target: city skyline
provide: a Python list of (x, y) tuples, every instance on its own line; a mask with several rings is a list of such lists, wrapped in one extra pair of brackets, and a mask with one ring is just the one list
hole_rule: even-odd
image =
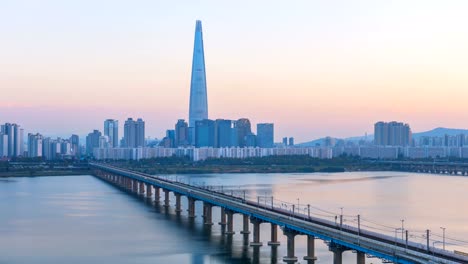
[[(100, 12), (108, 8), (105, 3), (98, 4), (88, 11), (90, 2), (55, 4), (52, 0), (40, 4), (12, 2), (2, 6), (0, 21), (9, 28), (0, 28), (3, 43), (0, 82), (3, 95), (0, 101), (1, 122), (17, 122), (32, 133), (39, 131), (46, 135), (62, 136), (72, 134), (86, 135), (92, 128), (102, 128), (102, 120), (113, 118), (122, 122), (131, 116), (142, 117), (147, 123), (147, 135), (160, 138), (176, 119), (187, 119), (194, 20), (201, 19), (207, 26), (207, 62), (210, 109), (210, 116), (232, 119), (247, 117), (254, 123), (271, 122), (275, 124), (275, 143), (285, 136), (293, 135), (298, 143), (329, 135), (336, 137), (358, 136), (373, 132), (372, 124), (379, 120), (397, 120), (411, 124), (414, 131), (422, 131), (439, 126), (465, 128), (468, 110), (463, 101), (467, 94), (468, 74), (465, 66), (468, 56), (465, 47), (468, 42), (464, 2), (439, 3), (424, 1), (358, 4), (309, 3), (304, 2), (286, 6), (271, 1), (271, 15), (260, 13), (265, 4), (241, 2), (236, 4), (190, 3), (178, 12), (175, 5), (164, 3), (144, 3), (137, 5), (117, 3), (111, 7), (114, 14)], [(85, 24), (80, 19), (82, 13), (89, 18)], [(73, 119), (73, 127), (62, 126)], [(35, 45), (31, 46), (24, 46), (33, 38)], [(244, 19), (239, 19), (235, 9), (242, 13)]]

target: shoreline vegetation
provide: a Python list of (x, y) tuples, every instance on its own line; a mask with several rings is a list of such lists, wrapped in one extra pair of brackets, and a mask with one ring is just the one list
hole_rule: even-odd
[[(128, 160), (106, 161), (103, 162), (111, 165), (151, 174), (199, 174), (222, 173), (310, 173), (321, 172), (330, 173), (352, 171), (390, 171), (395, 170), (391, 165), (372, 162), (351, 156), (344, 156), (331, 159), (323, 159), (313, 158), (309, 156), (270, 156), (266, 157), (258, 158), (234, 159), (230, 158), (208, 159), (203, 161), (193, 162), (187, 157), (175, 157), (159, 158), (139, 160)], [(92, 173), (88, 165), (88, 160), (43, 161), (39, 159), (32, 159), (22, 158), (10, 161), (0, 161), (0, 177), (25, 177), (48, 176), (87, 175)]]
[(268, 156), (270, 157), (239, 159), (226, 158), (214, 159), (209, 159), (197, 162), (193, 162), (186, 158), (165, 158), (151, 159), (136, 161), (115, 161), (109, 162), (109, 164), (151, 174), (198, 174), (221, 173), (305, 173), (326, 172), (330, 173), (334, 172), (357, 171), (372, 171), (384, 169), (383, 166), (362, 162), (359, 158), (349, 157), (336, 158), (327, 160), (314, 158), (307, 156)]
[[(198, 174), (221, 173), (303, 173), (326, 172), (340, 172), (362, 170), (374, 170), (383, 169), (379, 166), (371, 165), (353, 157), (334, 158), (329, 160), (313, 158), (308, 156), (272, 156), (260, 158), (234, 159), (230, 158), (210, 159), (202, 161), (194, 162), (187, 157), (174, 157), (138, 160), (129, 160), (107, 161), (107, 164), (151, 174)], [(48, 176), (85, 175), (91, 174), (91, 171), (86, 160), (64, 161), (54, 161), (46, 162), (39, 159), (31, 159), (23, 158), (10, 161), (4, 161), (0, 162), (0, 177), (25, 177)]]

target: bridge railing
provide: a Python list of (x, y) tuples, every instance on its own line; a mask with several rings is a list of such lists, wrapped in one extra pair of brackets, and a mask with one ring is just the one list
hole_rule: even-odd
[[(237, 186), (208, 185), (203, 183), (193, 183), (190, 185), (221, 194), (247, 200), (253, 203), (257, 203), (259, 207), (283, 212), (295, 218), (307, 220), (312, 220), (340, 228), (358, 233), (379, 236), (385, 239), (394, 241), (396, 245), (416, 247), (422, 250), (427, 250), (427, 230), (408, 229), (379, 223), (366, 217), (355, 215), (347, 215), (327, 210), (308, 204), (294, 203), (274, 198), (273, 196), (263, 195), (253, 195)], [(468, 241), (450, 236), (446, 236), (436, 232), (429, 232), (429, 250), (432, 252), (453, 252), (455, 251), (464, 252), (468, 251)], [(408, 231), (408, 241), (406, 241), (406, 231)], [(444, 238), (446, 251), (440, 247), (444, 247)]]

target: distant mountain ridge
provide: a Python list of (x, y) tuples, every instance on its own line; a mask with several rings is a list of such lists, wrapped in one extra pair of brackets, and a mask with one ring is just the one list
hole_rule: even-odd
[[(430, 137), (442, 137), (446, 135), (452, 136), (462, 134), (468, 135), (468, 129), (446, 128), (442, 127), (438, 127), (431, 130), (422, 132), (413, 133), (413, 138), (419, 139), (418, 138), (427, 136)], [(307, 147), (310, 146), (323, 145), (326, 138), (321, 138), (306, 142), (297, 144), (299, 146)], [(336, 140), (340, 140), (341, 139), (347, 141), (358, 141), (366, 139), (366, 136), (355, 136), (357, 137), (339, 138), (332, 138)], [(369, 141), (373, 140), (374, 135), (368, 135), (367, 140)]]
[(447, 128), (439, 127), (428, 131), (416, 133), (413, 134), (414, 139), (415, 138), (417, 138), (425, 136), (433, 137), (438, 136), (438, 137), (446, 135), (454, 136), (455, 135), (464, 134), (468, 134), (468, 129), (463, 129)]

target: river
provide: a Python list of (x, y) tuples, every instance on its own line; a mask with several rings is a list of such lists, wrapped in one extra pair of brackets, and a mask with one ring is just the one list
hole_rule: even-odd
[[(0, 263), (206, 263), (281, 263), (286, 250), (285, 237), (279, 232), (280, 247), (275, 250), (268, 246), (270, 231), (269, 224), (261, 224), (261, 239), (264, 244), (257, 252), (246, 244), (239, 232), (242, 227), (242, 217), (236, 214), (234, 220), (236, 234), (231, 238), (223, 234), (219, 221), (219, 208), (213, 208), (213, 227), (203, 226), (201, 217), (202, 203), (196, 202), (197, 217), (194, 222), (188, 220), (186, 210), (179, 216), (172, 209), (166, 210), (157, 204), (119, 189), (93, 176), (78, 176), (0, 178)], [(345, 225), (356, 225), (357, 215), (361, 215), (362, 227), (402, 238), (401, 226), (408, 231), (410, 241), (425, 243), (424, 233), (426, 229), (431, 230), (431, 246), (443, 248), (443, 232), (442, 227), (446, 230), (446, 249), (468, 251), (468, 243), (452, 239), (468, 240), (468, 177), (396, 172), (348, 172), (343, 173), (279, 174), (231, 174), (177, 175), (163, 176), (170, 179), (213, 188), (241, 196), (245, 194), (247, 198), (269, 204), (273, 198), (276, 204), (283, 204), (291, 210), (293, 204), (307, 215), (307, 204), (311, 205), (311, 215), (333, 220), (343, 212)], [(316, 240), (317, 263), (332, 263), (332, 254), (321, 240)], [(302, 257), (306, 255), (306, 236), (296, 236), (296, 255), (303, 264)], [(355, 263), (355, 254), (347, 250), (343, 255), (343, 263)], [(366, 263), (382, 263), (378, 258), (369, 258)], [(182, 198), (182, 206), (186, 209), (186, 200)], [(176, 201), (171, 196), (171, 205)]]

